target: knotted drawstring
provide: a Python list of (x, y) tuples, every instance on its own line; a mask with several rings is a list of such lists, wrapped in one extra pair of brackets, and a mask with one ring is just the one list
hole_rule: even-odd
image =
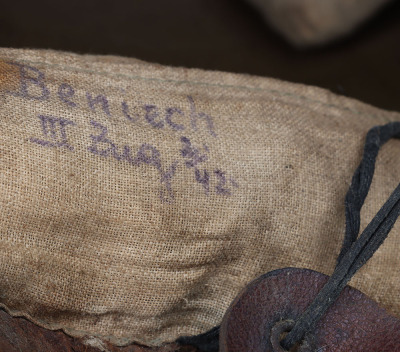
[(360, 227), (360, 211), (368, 194), (374, 173), (376, 158), (382, 145), (392, 138), (400, 138), (400, 122), (395, 122), (372, 128), (367, 135), (362, 160), (353, 177), (352, 182), (345, 199), (346, 227), (345, 236), (340, 254), (339, 254), (336, 267), (331, 277), (307, 309), (296, 322), (292, 329), (281, 343), (284, 348), (288, 350), (303, 339), (306, 333), (312, 331), (316, 324), (321, 318), (329, 307), (333, 304), (352, 277), (372, 256), (385, 240), (400, 214), (400, 183), (357, 240)]
[[(346, 230), (342, 248), (338, 257), (336, 267), (331, 277), (306, 310), (296, 321), (294, 326), (281, 343), (283, 348), (288, 350), (303, 339), (306, 334), (311, 332), (327, 310), (336, 300), (353, 275), (370, 259), (386, 238), (400, 214), (400, 183), (384, 205), (363, 232), (357, 240), (360, 229), (360, 212), (370, 188), (375, 168), (375, 164), (378, 153), (383, 144), (392, 138), (400, 138), (400, 122), (393, 122), (383, 126), (376, 126), (369, 131), (366, 138), (362, 160), (353, 177), (352, 182), (345, 199)], [(194, 346), (205, 352), (217, 352), (219, 343), (219, 327), (216, 327), (205, 333), (197, 336), (187, 337), (182, 337), (176, 341), (182, 345), (186, 344)]]

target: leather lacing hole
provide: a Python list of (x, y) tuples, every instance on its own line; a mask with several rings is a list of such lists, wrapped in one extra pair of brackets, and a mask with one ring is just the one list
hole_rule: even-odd
[(302, 352), (311, 351), (310, 342), (308, 338), (295, 345), (289, 350), (285, 349), (281, 344), (282, 340), (284, 339), (288, 332), (290, 332), (293, 327), (295, 323), (293, 320), (283, 320), (278, 322), (272, 327), (270, 337), (270, 341), (272, 345), (274, 352)]

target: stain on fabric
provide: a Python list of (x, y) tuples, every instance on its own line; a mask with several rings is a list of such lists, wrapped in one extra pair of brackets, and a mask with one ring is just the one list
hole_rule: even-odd
[(18, 83), (19, 72), (18, 67), (17, 67), (6, 62), (2, 60), (0, 60), (0, 92), (11, 90), (15, 89), (17, 87)]

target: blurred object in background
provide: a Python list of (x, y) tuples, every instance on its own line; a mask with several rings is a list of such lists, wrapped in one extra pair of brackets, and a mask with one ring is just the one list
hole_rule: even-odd
[(306, 47), (328, 43), (346, 35), (356, 28), (375, 13), (380, 8), (392, 0), (248, 0), (262, 11), (263, 15), (275, 30), (281, 34), (292, 44), (298, 47)]
[[(111, 54), (136, 58), (165, 65), (191, 67), (256, 75), (322, 87), (337, 93), (358, 99), (381, 108), (400, 111), (400, 101), (398, 97), (398, 83), (400, 79), (400, 1), (392, 1), (356, 31), (335, 43), (310, 50), (296, 50), (267, 25), (261, 15), (248, 0), (149, 0), (124, 0), (112, 2), (105, 0), (72, 0), (61, 2), (50, 0), (28, 1), (28, 0), (4, 2), (0, 12), (0, 47), (53, 49), (88, 54)], [(316, 0), (321, 3), (333, 0)], [(283, 3), (289, 0), (278, 0)], [(352, 3), (356, 0), (345, 0)]]

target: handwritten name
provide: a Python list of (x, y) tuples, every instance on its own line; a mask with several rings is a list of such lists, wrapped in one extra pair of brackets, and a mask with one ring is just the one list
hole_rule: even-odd
[[(217, 137), (212, 116), (204, 112), (199, 111), (192, 96), (187, 96), (187, 107), (186, 111), (180, 107), (172, 106), (162, 109), (154, 104), (145, 104), (131, 108), (131, 104), (122, 99), (119, 110), (112, 107), (107, 96), (102, 94), (97, 95), (87, 91), (79, 98), (74, 87), (67, 83), (61, 83), (57, 88), (56, 94), (51, 93), (47, 85), (45, 73), (35, 67), (15, 62), (10, 62), (18, 68), (19, 76), (19, 85), (16, 90), (7, 93), (28, 100), (47, 101), (51, 100), (65, 105), (68, 109), (82, 109), (82, 100), (86, 105), (86, 109), (102, 114), (107, 118), (116, 114), (132, 123), (143, 121), (156, 130), (169, 129), (179, 135), (181, 146), (175, 160), (166, 165), (163, 160), (162, 152), (150, 143), (144, 143), (134, 150), (127, 144), (119, 145), (110, 137), (108, 128), (104, 123), (91, 119), (88, 123), (92, 133), (87, 136), (87, 144), (86, 149), (91, 155), (104, 158), (110, 158), (122, 162), (128, 163), (137, 168), (146, 167), (151, 167), (158, 171), (160, 188), (159, 197), (163, 202), (172, 203), (175, 197), (173, 186), (173, 180), (177, 173), (184, 170), (192, 173), (193, 180), (207, 196), (211, 194), (222, 196), (230, 196), (239, 185), (236, 181), (220, 168), (210, 169), (207, 162), (212, 158), (212, 152), (206, 144), (195, 145), (191, 139), (183, 134), (188, 130), (195, 133), (201, 129), (215, 138)], [(71, 144), (68, 133), (74, 133), (74, 129), (80, 127), (72, 120), (47, 114), (39, 114), (36, 121), (40, 124), (42, 135), (29, 137), (29, 141), (37, 145), (47, 148), (60, 148), (75, 153), (77, 147)]]
[[(118, 115), (133, 123), (141, 119), (150, 125), (154, 129), (168, 129), (181, 132), (190, 129), (195, 132), (202, 129), (214, 137), (217, 137), (214, 124), (214, 120), (212, 116), (204, 112), (198, 111), (193, 97), (187, 95), (188, 111), (173, 106), (162, 109), (153, 104), (144, 104), (138, 107), (142, 114), (131, 112), (134, 105), (124, 100), (120, 101), (119, 108), (116, 108), (113, 112), (107, 96), (103, 94), (95, 94), (92, 92), (85, 92), (84, 101), (88, 108), (94, 112), (100, 112), (109, 117), (114, 115)], [(10, 94), (30, 100), (47, 101), (51, 98), (51, 93), (47, 86), (45, 73), (35, 67), (25, 64), (14, 62), (9, 62), (9, 64), (17, 66), (19, 74), (19, 87), (14, 91), (7, 92)], [(56, 98), (63, 104), (72, 109), (79, 108), (78, 100), (83, 97), (77, 97), (76, 91), (73, 86), (64, 82), (58, 86)]]

